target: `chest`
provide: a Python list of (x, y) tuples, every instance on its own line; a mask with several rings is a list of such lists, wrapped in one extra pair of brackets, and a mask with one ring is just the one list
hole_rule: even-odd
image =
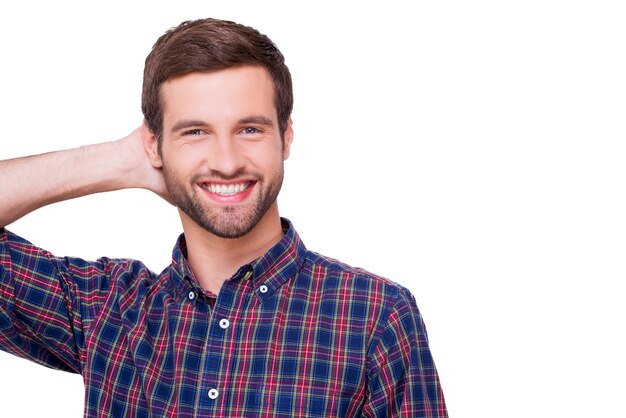
[(159, 295), (130, 309), (113, 310), (95, 322), (87, 343), (85, 364), (86, 400), (88, 409), (107, 411), (113, 416), (351, 416), (357, 413), (362, 403), (366, 381), (366, 366), (368, 331), (365, 318), (355, 314), (355, 307), (337, 298), (288, 293), (278, 293), (267, 299), (257, 298), (254, 292), (239, 288), (239, 292), (225, 292), (215, 301), (196, 296), (177, 299)]

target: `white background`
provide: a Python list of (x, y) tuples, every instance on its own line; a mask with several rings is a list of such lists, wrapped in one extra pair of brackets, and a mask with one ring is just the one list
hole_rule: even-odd
[[(143, 61), (159, 34), (184, 20), (211, 16), (246, 23), (269, 35), (285, 54), (295, 85), (294, 127), (296, 135), (280, 200), (281, 214), (291, 219), (309, 248), (388, 277), (411, 288), (424, 316), (451, 417), (625, 417), (624, 294), (626, 235), (626, 81), (626, 14), (620, 1), (536, 1), (336, 2), (206, 1), (193, 2), (73, 2), (14, 2), (0, 14), (0, 159), (121, 138), (141, 122), (140, 95)], [(133, 257), (160, 271), (167, 263), (180, 227), (176, 211), (146, 191), (125, 191), (89, 197), (45, 208), (13, 224), (9, 229), (60, 255)], [(2, 353), (0, 357), (0, 417), (82, 417), (82, 378), (50, 370)]]

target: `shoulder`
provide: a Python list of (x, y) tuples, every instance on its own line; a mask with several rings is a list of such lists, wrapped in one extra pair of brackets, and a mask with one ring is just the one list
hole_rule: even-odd
[(352, 266), (336, 259), (307, 250), (305, 260), (298, 276), (299, 281), (305, 280), (309, 281), (308, 288), (313, 289), (312, 296), (321, 300), (322, 306), (333, 306), (333, 315), (339, 313), (350, 316), (358, 322), (363, 321), (365, 326), (370, 331), (370, 338), (375, 338), (392, 318), (398, 314), (403, 317), (407, 315), (415, 319), (419, 314), (415, 303), (415, 299), (407, 288), (390, 279), (361, 268)]
[(325, 256), (312, 251), (307, 251), (306, 258), (303, 267), (309, 273), (313, 273), (316, 278), (328, 281), (337, 286), (357, 293), (364, 292), (375, 302), (380, 302), (386, 305), (406, 299), (411, 299), (412, 296), (407, 288), (392, 280), (359, 267), (355, 267), (331, 257)]
[(145, 286), (152, 286), (162, 275), (158, 276), (151, 272), (142, 261), (129, 259), (102, 257), (92, 261), (72, 256), (57, 256), (46, 250), (38, 247), (27, 240), (3, 228), (0, 228), (0, 258), (5, 269), (10, 270), (13, 275), (27, 279), (34, 276), (42, 279), (46, 278), (59, 280), (61, 284), (68, 286), (68, 290), (89, 294), (111, 288), (129, 288)]

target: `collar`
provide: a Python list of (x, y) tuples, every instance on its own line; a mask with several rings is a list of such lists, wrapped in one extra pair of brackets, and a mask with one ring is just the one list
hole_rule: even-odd
[[(253, 287), (258, 297), (264, 300), (269, 297), (286, 282), (295, 276), (300, 269), (305, 259), (306, 249), (291, 222), (285, 218), (281, 218), (281, 223), (283, 230), (283, 235), (280, 241), (260, 257), (240, 267), (230, 280), (244, 280), (248, 279), (253, 281)], [(186, 256), (187, 252), (184, 234), (180, 234), (172, 253), (172, 263), (170, 267), (170, 275), (177, 283), (177, 288), (185, 294), (191, 289), (199, 294), (206, 293), (201, 287), (188, 263)], [(264, 285), (267, 289), (260, 290)]]

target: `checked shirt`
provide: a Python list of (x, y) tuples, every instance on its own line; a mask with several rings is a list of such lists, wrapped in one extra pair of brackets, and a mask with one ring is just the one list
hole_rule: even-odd
[(428, 346), (426, 332), (413, 296), (403, 286), (307, 250), (288, 220), (283, 220), (284, 238), (260, 258), (244, 266), (224, 284), (217, 296), (202, 290), (187, 263), (184, 235), (176, 242), (171, 265), (157, 275), (135, 260), (101, 258), (94, 262), (69, 257), (59, 258), (0, 228), (0, 349), (50, 367), (82, 374), (85, 384), (85, 417), (349, 417), (358, 416), (447, 417), (447, 413), (437, 374)]

